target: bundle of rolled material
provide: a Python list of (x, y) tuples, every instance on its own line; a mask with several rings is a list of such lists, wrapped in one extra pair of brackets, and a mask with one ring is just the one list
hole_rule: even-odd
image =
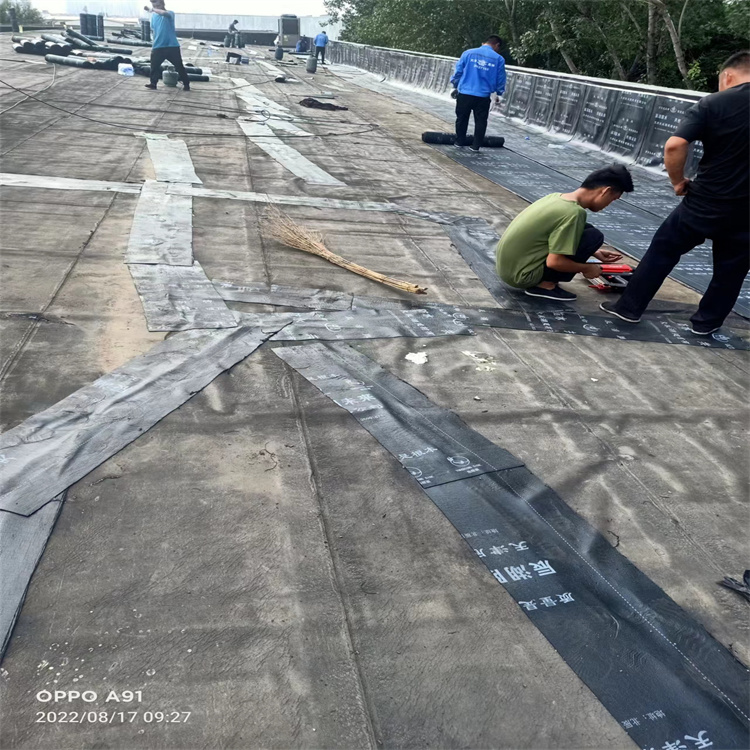
[(105, 41), (112, 44), (121, 44), (125, 43), (131, 46), (146, 47), (151, 47), (153, 43), (149, 42), (144, 42), (137, 39), (131, 38), (120, 38), (106, 37)]
[[(456, 137), (455, 133), (450, 133), (427, 131), (422, 134), (422, 141), (429, 144), (448, 145), (453, 145), (456, 141)], [(499, 148), (504, 146), (504, 138), (496, 136), (485, 136), (482, 143), (482, 147), (495, 148)], [(466, 137), (466, 144), (472, 143), (473, 135), (468, 134)]]
[[(52, 54), (63, 56), (67, 56), (72, 49), (70, 45), (66, 44), (62, 38), (55, 35), (45, 35), (35, 38), (27, 38), (17, 35), (12, 35), (13, 46), (16, 52), (20, 53), (41, 55)], [(44, 36), (48, 36), (52, 39), (56, 39), (58, 41), (45, 40)]]

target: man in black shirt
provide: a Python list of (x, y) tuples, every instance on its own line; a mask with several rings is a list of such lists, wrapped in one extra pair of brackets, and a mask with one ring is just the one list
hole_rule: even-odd
[[(630, 323), (637, 323), (649, 303), (682, 256), (709, 238), (713, 240), (713, 277), (691, 321), (691, 331), (698, 335), (708, 335), (719, 329), (736, 301), (750, 265), (750, 50), (733, 54), (723, 66), (719, 80), (719, 92), (707, 96), (690, 108), (673, 136), (666, 141), (664, 163), (676, 195), (685, 197), (656, 232), (648, 249), (621, 298), (616, 302), (603, 302), (600, 308)], [(690, 143), (698, 139), (703, 143), (704, 151), (695, 180), (687, 179), (684, 174)]]

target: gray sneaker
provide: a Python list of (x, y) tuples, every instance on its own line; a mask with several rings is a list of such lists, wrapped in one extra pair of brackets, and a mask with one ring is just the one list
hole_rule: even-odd
[(603, 311), (615, 316), (623, 321), (634, 324), (639, 323), (641, 319), (640, 317), (634, 317), (618, 312), (615, 308), (615, 302), (602, 302), (599, 307)]

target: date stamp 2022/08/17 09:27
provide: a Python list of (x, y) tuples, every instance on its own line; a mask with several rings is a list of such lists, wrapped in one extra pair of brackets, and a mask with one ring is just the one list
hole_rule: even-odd
[(36, 700), (44, 706), (35, 712), (35, 723), (78, 724), (125, 724), (129, 723), (156, 724), (177, 724), (186, 723), (190, 718), (192, 712), (163, 707), (146, 710), (143, 706), (143, 692), (139, 690), (108, 691), (100, 694), (93, 690), (41, 690), (36, 695)]

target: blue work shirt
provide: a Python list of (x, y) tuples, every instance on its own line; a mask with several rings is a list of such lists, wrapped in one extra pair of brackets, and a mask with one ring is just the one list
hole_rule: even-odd
[(320, 47), (325, 47), (328, 42), (328, 38), (327, 34), (320, 33), (315, 37), (314, 42), (315, 46)]
[(175, 29), (175, 15), (173, 11), (167, 11), (165, 15), (156, 13), (152, 13), (151, 20), (152, 40), (152, 48), (179, 47), (179, 43)]
[(488, 45), (483, 45), (477, 48), (468, 50), (463, 53), (456, 65), (454, 75), (450, 78), (451, 83), (457, 86), (459, 93), (474, 96), (487, 98), (493, 93), (500, 95), (504, 94), (506, 82), (505, 62), (503, 57), (497, 53)]

